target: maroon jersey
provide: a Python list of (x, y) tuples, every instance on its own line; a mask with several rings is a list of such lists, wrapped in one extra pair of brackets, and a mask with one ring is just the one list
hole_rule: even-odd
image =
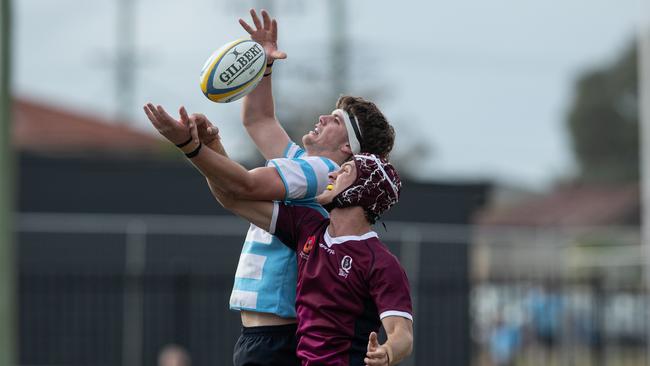
[(412, 320), (412, 309), (408, 279), (398, 260), (388, 250), (372, 231), (360, 236), (331, 237), (327, 230), (330, 221), (314, 208), (276, 203), (270, 232), (279, 237), (284, 244), (297, 251), (298, 271), (296, 306), (298, 322), (298, 339), (297, 353), (303, 365), (363, 365), (370, 331), (378, 331), (381, 324), (380, 320), (387, 316), (400, 316)]

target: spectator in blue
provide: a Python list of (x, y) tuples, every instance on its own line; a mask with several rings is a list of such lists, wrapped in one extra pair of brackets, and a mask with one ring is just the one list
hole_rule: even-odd
[(556, 294), (550, 292), (543, 288), (531, 290), (528, 301), (529, 309), (533, 331), (537, 339), (546, 347), (553, 347), (557, 340), (559, 334), (561, 323), (561, 298)]
[(521, 333), (520, 328), (503, 320), (504, 319), (500, 316), (490, 334), (489, 341), (490, 353), (492, 360), (494, 366), (506, 366), (513, 365), (516, 353), (521, 343)]

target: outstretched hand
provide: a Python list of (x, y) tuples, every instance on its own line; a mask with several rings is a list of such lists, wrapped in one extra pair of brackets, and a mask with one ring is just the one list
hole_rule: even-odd
[(270, 63), (277, 59), (283, 59), (287, 58), (287, 53), (278, 50), (277, 41), (277, 21), (271, 18), (266, 10), (261, 10), (262, 20), (261, 22), (254, 8), (249, 11), (256, 29), (254, 29), (240, 17), (239, 21), (240, 25), (248, 32), (251, 37), (251, 39), (261, 44), (264, 48), (267, 59), (267, 63)]
[(178, 110), (182, 120), (177, 120), (169, 115), (161, 105), (155, 106), (151, 103), (147, 103), (143, 108), (145, 113), (154, 127), (156, 128), (158, 132), (175, 145), (183, 144), (190, 139), (190, 133), (187, 121), (187, 113), (184, 107), (182, 107)]
[(182, 106), (179, 109), (179, 113), (180, 119), (178, 120), (169, 115), (161, 105), (155, 106), (151, 103), (147, 103), (143, 108), (152, 125), (156, 128), (158, 132), (175, 145), (183, 144), (189, 140), (191, 136), (190, 123), (193, 122), (195, 126), (197, 138), (204, 144), (208, 145), (219, 138), (219, 129), (211, 123), (205, 115), (196, 113), (188, 116), (186, 109)]
[(369, 338), (366, 357), (364, 360), (365, 366), (388, 366), (389, 362), (388, 349), (384, 346), (380, 346), (378, 340), (376, 332), (371, 332)]

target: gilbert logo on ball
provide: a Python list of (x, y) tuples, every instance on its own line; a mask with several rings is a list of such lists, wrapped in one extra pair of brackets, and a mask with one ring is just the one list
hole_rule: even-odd
[(200, 76), (200, 82), (201, 90), (207, 98), (215, 102), (226, 103), (239, 99), (253, 90), (262, 78), (266, 67), (266, 57), (263, 47), (255, 41), (242, 39), (231, 42), (223, 46), (213, 53), (203, 66)]

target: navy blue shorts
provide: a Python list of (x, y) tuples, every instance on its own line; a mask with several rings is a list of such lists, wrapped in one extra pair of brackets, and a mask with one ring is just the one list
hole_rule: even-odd
[(297, 324), (288, 324), (290, 325), (272, 326), (248, 327), (242, 327), (242, 332), (235, 346), (233, 354), (233, 362), (234, 366), (300, 366), (301, 362), (296, 355), (296, 351), (297, 341), (296, 336)]

